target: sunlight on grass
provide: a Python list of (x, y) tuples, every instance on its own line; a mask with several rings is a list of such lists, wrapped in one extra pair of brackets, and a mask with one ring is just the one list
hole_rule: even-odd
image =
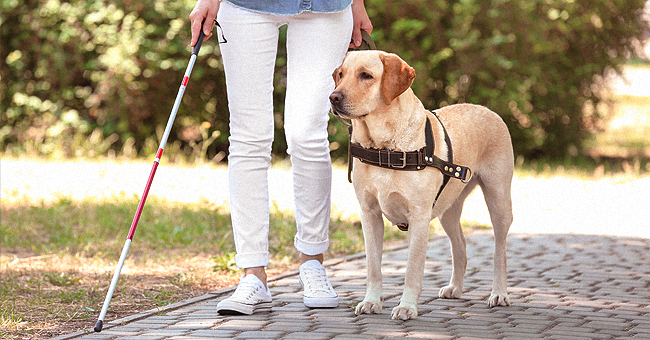
[[(0, 226), (0, 244), (7, 254), (15, 254), (20, 257), (47, 254), (72, 254), (78, 256), (111, 260), (119, 255), (130, 226), (133, 212), (139, 201), (134, 197), (123, 197), (107, 200), (85, 199), (79, 201), (66, 198), (53, 202), (33, 204), (29, 202), (16, 202), (2, 205), (3, 222)], [(207, 202), (199, 204), (172, 202), (155, 197), (149, 199), (143, 211), (130, 253), (133, 259), (164, 258), (172, 254), (186, 254), (190, 256), (200, 253), (210, 253), (216, 256), (223, 256), (234, 252), (230, 217), (223, 207)], [(293, 240), (295, 233), (295, 221), (292, 213), (280, 210), (276, 207), (271, 209), (270, 226), (270, 253), (276, 257), (296, 256)], [(363, 251), (363, 237), (360, 225), (339, 217), (333, 217), (330, 228), (331, 253), (350, 253)], [(51, 281), (62, 280), (66, 278), (50, 277)]]
[[(586, 143), (587, 149), (590, 153), (608, 157), (637, 158), (650, 158), (650, 121), (650, 97), (626, 95), (620, 95), (615, 97), (611, 115), (607, 121), (607, 126), (603, 129), (605, 130), (593, 135)], [(650, 168), (645, 170), (650, 171)]]
[[(58, 253), (78, 254), (82, 256), (103, 258), (114, 256), (119, 253), (128, 232), (138, 200), (134, 197), (116, 197), (112, 199), (104, 200), (91, 199), (75, 200), (64, 198), (54, 202), (42, 202), (35, 204), (28, 202), (13, 202), (2, 206), (3, 223), (0, 227), (3, 236), (0, 240), (0, 245), (9, 252), (16, 251), (26, 251), (35, 254)], [(233, 251), (230, 242), (231, 231), (229, 215), (223, 213), (221, 208), (213, 204), (195, 204), (171, 202), (153, 197), (148, 200), (143, 211), (134, 241), (141, 243), (132, 251), (137, 254), (147, 252), (160, 253), (180, 251), (191, 248), (193, 252), (208, 251)]]

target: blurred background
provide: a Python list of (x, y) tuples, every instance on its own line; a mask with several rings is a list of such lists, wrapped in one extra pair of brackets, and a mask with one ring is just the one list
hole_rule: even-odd
[[(650, 156), (650, 65), (645, 41), (650, 37), (647, 0), (404, 0), (400, 1), (366, 0), (366, 6), (375, 28), (372, 35), (380, 49), (399, 54), (418, 72), (413, 89), (429, 109), (456, 103), (469, 102), (487, 106), (503, 117), (512, 134), (518, 165), (556, 164), (617, 167), (624, 162), (646, 173)], [(0, 34), (0, 155), (15, 157), (29, 156), (56, 160), (79, 157), (151, 158), (155, 153), (190, 54), (189, 15), (195, 0), (98, 1), (94, 0), (2, 0)], [(218, 44), (209, 42), (202, 48), (164, 155), (172, 162), (223, 162), (227, 154), (228, 116), (225, 84)], [(277, 124), (274, 157), (283, 158), (286, 152), (282, 123), (286, 54), (282, 42), (277, 62), (275, 102)], [(346, 161), (347, 131), (335, 119), (330, 126), (332, 155), (338, 160)]]

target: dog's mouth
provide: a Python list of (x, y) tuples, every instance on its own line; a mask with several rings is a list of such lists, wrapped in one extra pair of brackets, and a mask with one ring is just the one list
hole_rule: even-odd
[(345, 113), (343, 113), (339, 111), (334, 108), (333, 107), (331, 111), (333, 115), (339, 118), (346, 119), (360, 119), (365, 117), (369, 114), (356, 115), (353, 115)]
[(336, 104), (332, 104), (331, 107), (331, 113), (335, 116), (339, 118), (346, 119), (358, 119), (366, 117), (368, 114), (357, 115), (351, 114), (347, 111), (338, 105)]
[(346, 119), (350, 119), (351, 117), (340, 108), (336, 105), (331, 105), (331, 113), (335, 116), (337, 117)]
[(350, 114), (350, 103), (346, 99), (346, 97), (344, 93), (340, 91), (335, 91), (329, 96), (331, 106), (331, 110), (332, 114), (339, 118), (348, 119), (357, 119), (365, 117), (367, 114), (360, 115)]

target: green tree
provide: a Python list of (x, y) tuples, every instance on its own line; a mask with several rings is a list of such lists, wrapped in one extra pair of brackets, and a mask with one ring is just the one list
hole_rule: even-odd
[[(510, 128), (516, 154), (528, 157), (561, 158), (579, 153), (583, 142), (600, 118), (597, 108), (604, 99), (605, 88), (601, 80), (608, 69), (616, 69), (636, 53), (634, 47), (648, 24), (642, 17), (645, 0), (404, 0), (400, 1), (366, 0), (366, 6), (375, 27), (373, 36), (381, 49), (399, 54), (416, 69), (415, 92), (430, 110), (453, 103), (470, 102), (487, 106), (502, 116)], [(195, 0), (157, 0), (110, 2), (103, 0), (3, 0), (0, 5), (0, 149), (7, 153), (67, 156), (115, 153), (150, 155), (156, 151), (157, 140), (166, 122), (189, 57), (189, 15)], [(217, 44), (205, 43), (201, 51), (170, 139), (170, 146), (189, 155), (213, 156), (227, 151), (228, 117), (225, 83)], [(286, 150), (281, 123), (282, 117), (286, 54), (281, 46), (277, 62), (275, 102), (277, 127), (273, 153), (282, 156)], [(340, 147), (332, 153), (336, 157), (345, 157), (347, 130), (335, 120), (330, 127), (331, 140)]]
[(432, 109), (454, 103), (468, 102), (485, 105), (501, 115), (508, 125), (512, 136), (516, 154), (531, 157), (561, 158), (580, 152), (583, 140), (600, 117), (595, 107), (604, 99), (605, 84), (600, 81), (608, 69), (618, 69), (627, 59), (636, 55), (635, 44), (641, 37), (648, 23), (643, 21), (642, 16), (645, 0), (462, 0), (455, 1), (435, 0), (406, 0), (398, 3), (379, 0), (366, 0), (375, 28), (373, 34), (382, 48), (400, 55), (416, 69), (417, 76), (413, 88), (427, 107)]
[[(74, 156), (81, 149), (103, 152), (112, 149), (119, 151), (125, 147), (137, 150), (145, 149), (166, 122), (190, 56), (188, 14), (194, 4), (190, 1), (169, 0), (116, 2), (84, 0), (61, 1), (57, 0), (2, 1), (1, 43), (2, 79), (0, 102), (0, 147), (6, 150), (9, 146), (44, 155)], [(206, 43), (202, 49), (183, 103), (171, 140), (182, 140), (187, 144), (203, 139), (200, 128), (227, 131), (227, 114), (223, 74), (216, 44)], [(221, 135), (217, 143), (225, 144), (227, 133)], [(157, 145), (148, 147), (153, 153)]]

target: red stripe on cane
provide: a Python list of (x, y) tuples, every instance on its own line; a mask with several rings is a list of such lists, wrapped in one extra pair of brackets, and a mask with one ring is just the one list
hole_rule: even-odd
[[(145, 189), (138, 205), (127, 239), (132, 240), (143, 209), (145, 203), (151, 187), (152, 182), (159, 164), (158, 162), (154, 162), (148, 180), (146, 184)], [(161, 150), (163, 149), (158, 149)]]
[(183, 78), (182, 85), (183, 86), (187, 86), (188, 80), (189, 82), (189, 78), (190, 77), (186, 76)]
[(163, 149), (161, 148), (159, 148), (156, 155), (156, 159), (160, 160), (161, 158), (163, 153)]

